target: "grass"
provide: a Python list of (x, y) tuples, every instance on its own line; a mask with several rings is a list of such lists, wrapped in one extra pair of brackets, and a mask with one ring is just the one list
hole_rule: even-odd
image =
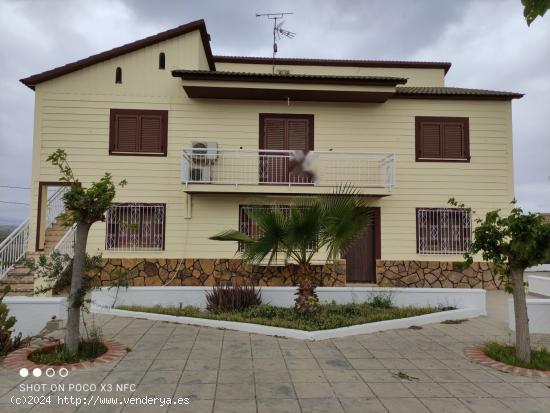
[(494, 342), (488, 342), (483, 346), (483, 351), (488, 357), (506, 364), (524, 368), (549, 371), (550, 369), (550, 354), (547, 349), (532, 350), (531, 355), (531, 363), (525, 363), (517, 359), (515, 352), (517, 351), (514, 346), (505, 345)]
[(99, 341), (95, 340), (81, 340), (77, 354), (68, 352), (63, 344), (53, 347), (42, 349), (37, 349), (29, 354), (28, 359), (38, 364), (57, 365), (76, 363), (80, 361), (92, 360), (107, 352), (107, 347)]
[(321, 305), (320, 313), (313, 315), (303, 315), (290, 308), (277, 307), (269, 305), (261, 305), (248, 308), (240, 311), (224, 312), (210, 312), (194, 307), (185, 307), (181, 308), (157, 306), (153, 307), (131, 306), (119, 306), (118, 309), (139, 312), (144, 312), (170, 315), (250, 323), (303, 330), (307, 331), (324, 330), (374, 322), (412, 317), (441, 311), (441, 308), (429, 307), (406, 307), (402, 308), (392, 307), (386, 307), (380, 308), (368, 303), (362, 304), (348, 304), (344, 305), (330, 304)]

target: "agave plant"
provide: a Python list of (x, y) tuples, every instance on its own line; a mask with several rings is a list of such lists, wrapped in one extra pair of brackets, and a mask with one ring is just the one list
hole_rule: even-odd
[(346, 251), (372, 220), (372, 214), (364, 198), (360, 196), (357, 189), (351, 186), (342, 186), (331, 194), (297, 199), (287, 212), (276, 206), (265, 208), (254, 208), (247, 213), (259, 229), (259, 236), (253, 237), (236, 230), (227, 230), (209, 238), (215, 240), (240, 242), (243, 247), (241, 253), (244, 260), (254, 265), (271, 264), (280, 256), (284, 257), (284, 262), (293, 264), (295, 278), (298, 282), (298, 290), (295, 305), (296, 310), (306, 313), (317, 311), (319, 304), (315, 291), (316, 283), (312, 273), (311, 262), (315, 255), (321, 252), (326, 255), (326, 263), (333, 263), (340, 258), (341, 253)]

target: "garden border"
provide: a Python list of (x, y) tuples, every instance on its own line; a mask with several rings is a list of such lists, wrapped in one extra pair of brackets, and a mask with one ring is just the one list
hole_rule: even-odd
[(476, 345), (478, 346), (470, 346), (465, 348), (464, 351), (465, 355), (472, 361), (497, 370), (507, 373), (515, 374), (523, 376), (531, 377), (550, 378), (550, 371), (545, 371), (525, 368), (509, 365), (495, 360), (487, 356), (483, 351), (482, 346)]
[(454, 310), (450, 310), (399, 319), (381, 321), (333, 329), (312, 331), (307, 331), (248, 323), (188, 317), (184, 317), (161, 314), (114, 309), (94, 308), (91, 312), (116, 316), (146, 319), (160, 321), (232, 330), (304, 340), (310, 340), (315, 341), (371, 333), (396, 329), (400, 329), (429, 324), (450, 320), (473, 318), (483, 315), (478, 308), (465, 308)]
[(59, 345), (60, 341), (32, 345), (28, 347), (21, 348), (8, 354), (2, 364), (7, 368), (17, 369), (26, 368), (30, 370), (37, 368), (44, 370), (52, 367), (56, 372), (63, 368), (67, 369), (69, 372), (77, 369), (93, 367), (111, 362), (121, 358), (126, 352), (126, 347), (117, 341), (111, 340), (106, 340), (102, 342), (107, 348), (107, 352), (92, 360), (83, 361), (75, 363), (55, 365), (37, 364), (28, 359), (28, 355), (35, 350), (42, 348), (47, 348)]

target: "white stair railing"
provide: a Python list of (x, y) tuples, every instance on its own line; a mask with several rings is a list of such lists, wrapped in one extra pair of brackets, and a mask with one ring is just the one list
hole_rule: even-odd
[(67, 255), (71, 258), (75, 257), (74, 256), (74, 247), (76, 231), (76, 224), (69, 229), (56, 245), (53, 250), (58, 252), (63, 255)]
[(7, 272), (24, 256), (27, 249), (29, 233), (29, 219), (27, 219), (17, 227), (0, 245), (0, 279), (4, 277)]
[[(0, 280), (12, 269), (14, 265), (24, 257), (27, 249), (29, 238), (29, 219), (27, 219), (17, 227), (0, 245)], [(47, 200), (46, 219), (46, 229), (50, 227), (55, 221), (56, 217), (60, 215), (64, 210), (64, 206), (62, 198), (68, 187), (61, 187)]]

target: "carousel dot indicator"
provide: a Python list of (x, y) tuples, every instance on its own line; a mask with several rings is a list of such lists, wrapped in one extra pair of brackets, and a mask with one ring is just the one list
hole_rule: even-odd
[(27, 368), (21, 368), (19, 371), (20, 376), (23, 377), (27, 377), (29, 374), (29, 372)]
[(32, 372), (34, 377), (40, 377), (42, 374), (42, 370), (39, 368), (34, 368)]

